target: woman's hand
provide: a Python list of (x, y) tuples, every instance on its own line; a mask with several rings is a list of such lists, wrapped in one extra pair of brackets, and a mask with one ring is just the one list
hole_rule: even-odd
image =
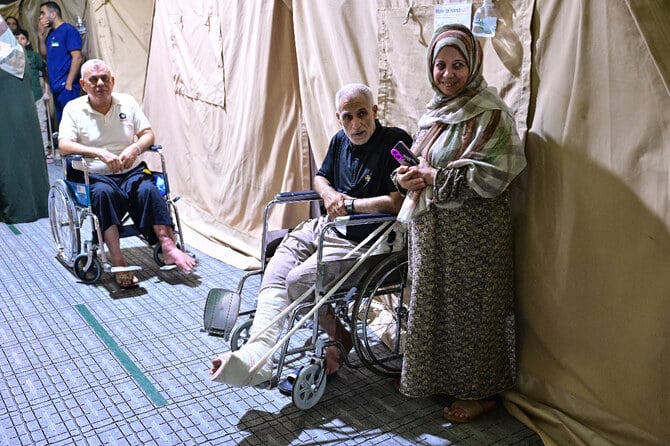
[(399, 166), (397, 173), (397, 181), (400, 186), (409, 191), (421, 191), (426, 187), (432, 185), (436, 169), (432, 168), (424, 158), (419, 157), (420, 165), (412, 166)]

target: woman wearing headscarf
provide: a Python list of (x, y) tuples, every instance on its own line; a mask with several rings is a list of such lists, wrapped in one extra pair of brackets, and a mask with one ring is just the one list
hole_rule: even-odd
[(399, 390), (406, 395), (419, 396), (447, 394), (456, 400), (444, 409), (444, 417), (453, 422), (469, 422), (494, 408), (498, 394), (513, 385), (516, 371), (513, 301), (513, 263), (511, 219), (507, 188), (527, 164), (512, 114), (493, 88), (482, 78), (482, 49), (467, 27), (452, 24), (437, 28), (427, 52), (428, 76), (434, 94), (418, 124), (417, 137), (412, 149), (421, 162), (414, 167), (400, 166), (394, 174), (396, 185), (406, 196), (399, 218), (409, 224), (410, 312), (402, 373)]

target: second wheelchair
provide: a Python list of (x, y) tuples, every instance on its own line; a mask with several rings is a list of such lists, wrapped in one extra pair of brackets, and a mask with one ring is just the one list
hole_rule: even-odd
[[(73, 270), (76, 276), (83, 282), (89, 284), (97, 282), (104, 271), (113, 273), (140, 270), (140, 266), (127, 266), (117, 267), (109, 265), (102, 241), (103, 239), (98, 217), (92, 212), (90, 190), (89, 169), (85, 159), (80, 155), (70, 155), (63, 158), (63, 168), (64, 178), (56, 181), (49, 190), (48, 208), (51, 231), (57, 252), (57, 258)], [(151, 172), (154, 184), (158, 187), (175, 224), (175, 242), (180, 249), (185, 250), (179, 215), (175, 204), (179, 197), (171, 198), (170, 187), (165, 167), (165, 159), (162, 153), (162, 146), (156, 144), (150, 148), (150, 152), (160, 155), (161, 171)], [(140, 232), (133, 224), (128, 215), (125, 215), (124, 223), (119, 229), (120, 237), (141, 236)], [(161, 243), (155, 243), (153, 255), (155, 261), (159, 266), (164, 267)], [(83, 176), (83, 180), (76, 178)]]

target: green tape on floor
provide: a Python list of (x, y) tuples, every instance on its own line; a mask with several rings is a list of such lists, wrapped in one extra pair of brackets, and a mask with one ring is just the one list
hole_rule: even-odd
[(117, 358), (123, 366), (156, 406), (160, 407), (167, 404), (166, 400), (144, 374), (130, 358), (120, 347), (112, 337), (96, 319), (84, 304), (74, 306), (103, 342)]
[(16, 235), (20, 235), (21, 233), (15, 226), (11, 224), (7, 224), (7, 225), (12, 232)]

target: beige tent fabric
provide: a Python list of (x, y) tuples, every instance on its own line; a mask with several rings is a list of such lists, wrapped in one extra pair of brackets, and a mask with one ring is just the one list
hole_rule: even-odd
[[(668, 346), (670, 303), (670, 244), (668, 203), (670, 139), (667, 56), (670, 52), (667, 20), (660, 26), (659, 19), (670, 15), (668, 2), (580, 1), (571, 3), (555, 0), (537, 2), (534, 20), (533, 97), (534, 108), (527, 141), (528, 166), (517, 217), (517, 242), (521, 377), (518, 388), (527, 400), (514, 399), (536, 428), (554, 439), (550, 444), (669, 444), (670, 440), (670, 352)], [(569, 415), (575, 423), (569, 423), (555, 411)], [(587, 436), (575, 424), (590, 427)]]
[(142, 104), (152, 27), (153, 1), (120, 0), (108, 1), (99, 0), (88, 2), (85, 15), (88, 31), (86, 49), (88, 58), (99, 58), (104, 60), (112, 66), (116, 80), (115, 90), (130, 94)]
[[(166, 153), (172, 189), (182, 196), (179, 206), (183, 223), (200, 238), (220, 245), (224, 244), (248, 255), (259, 255), (264, 205), (279, 191), (310, 189), (310, 160), (304, 133), (290, 9), (284, 2), (220, 2), (212, 0), (193, 3), (157, 0), (145, 94), (144, 108)], [(290, 226), (305, 218), (308, 211), (304, 210), (280, 210), (273, 217), (272, 224)]]
[[(426, 71), (426, 50), (434, 29), (434, 15), (435, 5), (447, 2), (438, 1), (378, 0), (378, 4), (379, 90), (380, 116), (413, 133), (417, 122), (432, 95)], [(514, 112), (520, 136), (525, 138), (530, 97), (530, 82), (531, 40), (530, 27), (534, 0), (512, 1), (495, 1), (499, 19), (496, 39), (480, 39), (485, 55), (484, 74), (488, 83), (496, 88)], [(473, 9), (480, 5), (482, 1), (474, 1)]]
[(375, 92), (377, 88), (378, 71), (376, 62), (378, 58), (376, 19), (377, 7), (375, 1), (307, 0), (293, 0), (293, 21), (295, 29), (296, 59), (300, 82), (299, 91), (304, 110), (305, 125), (317, 166), (320, 165), (327, 151), (330, 138), (341, 128), (335, 116), (336, 110), (334, 97), (338, 89), (345, 84), (355, 82), (367, 84)]

